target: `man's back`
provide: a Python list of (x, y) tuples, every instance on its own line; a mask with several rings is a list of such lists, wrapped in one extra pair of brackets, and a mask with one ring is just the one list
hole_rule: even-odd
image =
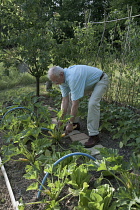
[(98, 82), (100, 77), (102, 74), (102, 70), (101, 70), (97, 68), (85, 65), (75, 65), (64, 69), (65, 81), (65, 83), (61, 85), (60, 84), (61, 93), (62, 91), (62, 96), (65, 97), (71, 92), (71, 96), (72, 100), (77, 100), (84, 96), (84, 92), (88, 90), (94, 86), (94, 84)]

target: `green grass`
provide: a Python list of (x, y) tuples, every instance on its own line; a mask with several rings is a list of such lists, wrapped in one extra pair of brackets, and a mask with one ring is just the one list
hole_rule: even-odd
[[(35, 96), (36, 92), (36, 84), (34, 84), (28, 85), (30, 84), (23, 86), (17, 86), (13, 88), (2, 90), (0, 92), (0, 103), (2, 103), (6, 101), (11, 101), (16, 98), (23, 95), (31, 93), (33, 93)], [(40, 86), (40, 94), (47, 94), (47, 92), (46, 92), (44, 83), (41, 83)]]
[[(0, 65), (0, 104), (7, 101), (11, 101), (14, 99), (26, 94), (33, 93), (35, 96), (36, 94), (36, 78), (34, 77), (30, 74), (26, 72), (27, 73), (19, 73), (16, 68), (12, 67), (11, 66), (8, 70), (9, 72), (9, 76), (8, 76), (5, 74), (6, 70), (2, 64), (1, 62)], [(40, 94), (46, 94), (45, 88), (45, 84), (48, 79), (47, 76), (47, 75), (40, 78)]]
[[(16, 74), (13, 76), (1, 76), (0, 89), (1, 90), (3, 90), (13, 88), (20, 85), (20, 86), (22, 85), (23, 86), (31, 84), (35, 84), (36, 82), (36, 81), (35, 77), (32, 76), (28, 73), (21, 73), (23, 74), (19, 73), (21, 74)], [(42, 77), (40, 79), (40, 83), (44, 83), (43, 82), (45, 83), (47, 80), (47, 76)]]
[[(139, 83), (138, 77), (139, 73), (138, 73), (136, 68), (135, 71), (134, 77), (131, 71), (127, 71), (131, 69), (130, 68), (125, 66), (124, 70), (122, 67), (122, 64), (118, 62), (108, 64), (106, 62), (105, 72), (109, 75), (110, 79), (110, 85), (108, 90), (104, 98), (109, 101), (117, 101), (117, 102), (133, 106), (134, 107), (140, 108), (138, 94), (139, 88), (138, 81)], [(5, 71), (6, 71), (0, 62), (0, 101), (4, 99), (8, 100), (7, 97), (11, 100), (19, 95), (21, 95), (27, 93), (34, 92), (36, 95), (36, 78), (32, 76), (28, 73), (19, 73), (14, 67), (10, 67), (9, 70), (9, 76), (6, 76)], [(45, 90), (45, 84), (48, 79), (46, 74), (45, 76), (41, 77), (40, 80), (40, 84), (44, 85), (43, 89)], [(40, 93), (40, 94), (44, 94), (41, 91), (40, 89)], [(56, 88), (59, 89), (59, 87)]]
[[(20, 73), (18, 68), (14, 66), (6, 67), (1, 61), (0, 63), (0, 91), (8, 89), (14, 88), (18, 86), (26, 86), (30, 84), (36, 84), (36, 78), (27, 72), (23, 73)], [(48, 80), (47, 75), (40, 77), (40, 83), (44, 83)]]

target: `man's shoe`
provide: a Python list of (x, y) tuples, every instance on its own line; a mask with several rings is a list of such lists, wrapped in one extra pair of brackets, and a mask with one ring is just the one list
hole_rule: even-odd
[(94, 146), (99, 143), (100, 139), (99, 140), (99, 135), (94, 135), (96, 136), (90, 136), (87, 142), (86, 141), (84, 145), (85, 147), (86, 148), (90, 148)]

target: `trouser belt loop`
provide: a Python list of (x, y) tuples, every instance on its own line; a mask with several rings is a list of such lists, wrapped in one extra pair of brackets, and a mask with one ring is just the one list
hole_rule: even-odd
[(103, 72), (99, 80), (100, 81), (103, 77), (105, 74), (105, 72)]

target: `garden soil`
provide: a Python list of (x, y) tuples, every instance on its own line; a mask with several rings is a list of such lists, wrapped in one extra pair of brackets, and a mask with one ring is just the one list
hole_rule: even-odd
[[(37, 200), (37, 191), (26, 191), (27, 188), (31, 183), (33, 181), (24, 179), (23, 176), (25, 173), (25, 164), (24, 162), (10, 161), (4, 165), (5, 168), (10, 182), (12, 187), (13, 192), (15, 197), (15, 200), (20, 202), (21, 197), (23, 201), (27, 203), (29, 202), (29, 203)], [(130, 154), (130, 148), (128, 147), (119, 148), (119, 144), (120, 140), (113, 140), (111, 134), (106, 131), (102, 131), (100, 134), (100, 140), (101, 138), (100, 144), (105, 147), (110, 148), (119, 149), (120, 156), (121, 155), (123, 155), (126, 160), (126, 162), (129, 158)], [(0, 172), (0, 210), (12, 210), (12, 207), (11, 203), (2, 173)], [(69, 202), (64, 202), (62, 205), (61, 209), (64, 210), (72, 210), (74, 207), (76, 200), (71, 199)], [(30, 205), (26, 207), (26, 210), (31, 210), (36, 209), (41, 210), (45, 210), (45, 209), (43, 205)], [(86, 119), (84, 119), (80, 121), (81, 125), (81, 129), (80, 131), (87, 134), (86, 121)], [(68, 148), (68, 144), (72, 143), (71, 142), (70, 138), (67, 138), (63, 144), (64, 148)], [(0, 148), (4, 143), (4, 139), (1, 133), (0, 135)]]

